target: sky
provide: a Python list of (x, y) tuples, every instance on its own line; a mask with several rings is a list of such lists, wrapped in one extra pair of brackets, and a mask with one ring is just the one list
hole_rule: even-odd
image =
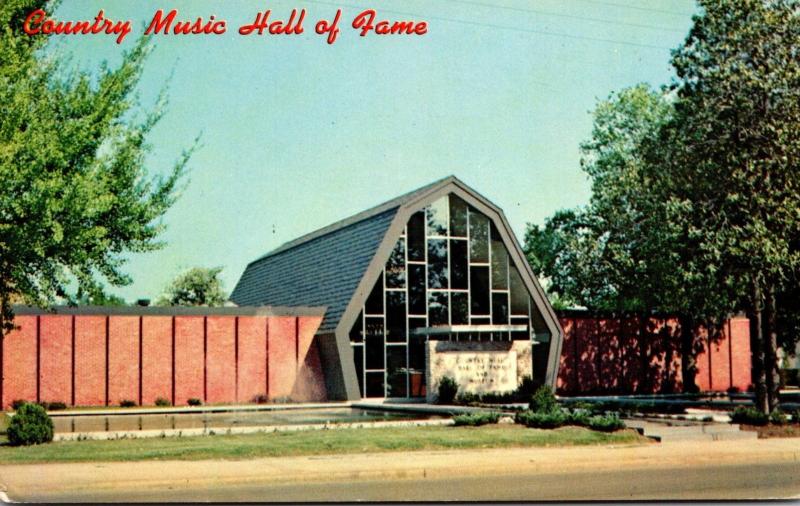
[[(589, 182), (580, 168), (580, 145), (591, 133), (591, 109), (611, 92), (643, 82), (657, 87), (671, 82), (670, 51), (683, 42), (697, 8), (691, 0), (370, 0), (281, 0), (277, 1), (217, 0), (126, 1), (66, 0), (53, 15), (58, 20), (93, 20), (101, 8), (111, 20), (133, 20), (133, 33), (119, 46), (111, 35), (53, 37), (53, 49), (70, 58), (71, 65), (92, 72), (104, 61), (115, 65), (159, 9), (179, 9), (178, 20), (215, 17), (228, 21), (226, 35), (157, 35), (137, 91), (142, 111), (151, 110), (159, 92), (166, 87), (169, 98), (165, 116), (152, 132), (146, 166), (152, 176), (165, 172), (199, 134), (202, 146), (193, 156), (179, 199), (163, 218), (165, 247), (159, 251), (129, 255), (126, 270), (133, 279), (132, 285), (108, 290), (131, 301), (157, 297), (177, 274), (191, 267), (221, 267), (226, 291), (233, 289), (246, 264), (287, 241), (446, 176), (453, 174), (501, 207), (521, 240), (527, 223), (541, 224), (557, 210), (586, 204), (590, 194)], [(368, 8), (376, 9), (378, 19), (427, 21), (429, 32), (421, 36), (360, 36), (350, 25), (355, 15)], [(258, 12), (271, 8), (271, 19), (287, 19), (292, 9), (307, 9), (304, 35), (238, 35), (238, 26), (252, 22)], [(313, 30), (316, 20), (333, 18), (337, 8), (342, 8), (341, 33), (332, 46)]]

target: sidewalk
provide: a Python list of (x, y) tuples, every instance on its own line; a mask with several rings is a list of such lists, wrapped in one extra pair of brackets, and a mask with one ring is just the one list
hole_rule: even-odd
[(637, 470), (717, 467), (721, 465), (750, 465), (783, 463), (795, 465), (800, 456), (800, 439), (768, 439), (764, 440), (715, 442), (695, 441), (617, 447), (613, 446), (560, 448), (528, 448), (392, 453), (272, 458), (236, 461), (154, 461), (119, 463), (98, 463), (11, 465), (0, 468), (0, 484), (12, 501), (32, 495), (39, 497), (62, 496), (87, 490), (116, 492), (123, 496), (128, 491), (169, 489), (173, 492), (201, 488), (273, 484), (334, 483), (368, 480), (391, 480), (499, 475), (534, 475), (572, 473), (595, 473), (607, 470)]

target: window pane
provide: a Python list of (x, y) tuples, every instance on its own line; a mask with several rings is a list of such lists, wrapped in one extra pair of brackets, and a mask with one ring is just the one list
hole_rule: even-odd
[(451, 280), (450, 287), (456, 289), (467, 289), (468, 285), (468, 265), (467, 240), (450, 240), (450, 260)]
[[(510, 337), (514, 340), (530, 340), (530, 334), (528, 330), (524, 331), (512, 332)], [(529, 323), (527, 318), (516, 318), (512, 317), (509, 322), (513, 325), (524, 325), (528, 328)]]
[(426, 336), (422, 335), (416, 335), (414, 336), (410, 336), (409, 345), (409, 367), (420, 372), (424, 372), (425, 368), (425, 354)]
[(362, 329), (363, 322), (362, 313), (359, 313), (357, 319), (352, 328), (350, 332), (350, 342), (363, 342), (363, 327)]
[(366, 314), (383, 315), (383, 273), (381, 273), (365, 303), (365, 310)]
[(412, 261), (425, 261), (425, 215), (424, 211), (420, 211), (412, 215), (407, 225), (408, 233), (408, 259)]
[(471, 308), (472, 315), (488, 315), (490, 311), (489, 271), (489, 268), (484, 266), (474, 266), (470, 268), (470, 276), (471, 284), (470, 288)]
[(409, 280), (408, 278), (409, 288), (409, 314), (426, 315), (426, 298), (425, 275), (425, 265), (409, 264), (408, 268)]
[(465, 292), (451, 292), (451, 323), (454, 325), (469, 324), (469, 317), (468, 294)]
[(360, 395), (363, 397), (364, 395), (363, 380), (363, 346), (359, 345), (360, 346), (354, 346), (352, 347), (355, 366), (356, 373), (358, 382)]
[(454, 195), (450, 195), (449, 199), (450, 207), (450, 236), (467, 237), (467, 204), (460, 198)]
[(383, 318), (367, 318), (366, 320), (366, 334), (365, 343), (366, 347), (365, 351), (366, 357), (366, 369), (384, 369), (384, 347)]
[(427, 209), (427, 222), (428, 226), (427, 233), (428, 236), (447, 236), (448, 214), (448, 197), (443, 197), (430, 205)]
[(534, 335), (534, 339), (538, 342), (550, 342), (551, 335), (543, 318), (532, 300), (530, 301), (531, 315), (531, 322), (532, 334)]
[(519, 271), (513, 265), (510, 269), (510, 313), (513, 315), (528, 315), (528, 302), (529, 296), (525, 287)]
[(492, 324), (508, 324), (508, 295), (504, 293), (492, 293)]
[(405, 241), (402, 237), (396, 244), (386, 264), (386, 288), (405, 288)]
[(476, 318), (472, 317), (474, 318), (471, 318), (471, 324), (474, 325), (488, 325), (491, 323), (489, 318), (488, 317), (484, 317)]
[(367, 393), (366, 397), (385, 397), (384, 386), (384, 372), (366, 372), (366, 387)]
[(407, 397), (406, 381), (407, 379), (406, 350), (406, 346), (388, 346), (386, 351), (387, 355), (387, 397)]
[(448, 315), (448, 296), (446, 292), (429, 292), (428, 301), (429, 316), (428, 320), (431, 327), (436, 326), (447, 325), (449, 320)]
[(387, 291), (386, 296), (386, 301), (387, 311), (386, 315), (387, 337), (388, 342), (406, 342), (406, 317), (405, 296), (405, 292), (399, 292)]
[(415, 329), (428, 327), (426, 317), (421, 318), (409, 318), (409, 334), (411, 335)]
[(428, 288), (448, 288), (447, 256), (447, 240), (439, 239), (430, 239), (428, 242)]
[(470, 245), (470, 260), (473, 262), (488, 262), (489, 258), (489, 222), (488, 218), (474, 210), (470, 208), (469, 219)]
[(492, 276), (492, 289), (508, 289), (508, 254), (502, 242), (499, 238), (496, 228), (492, 226), (491, 254)]

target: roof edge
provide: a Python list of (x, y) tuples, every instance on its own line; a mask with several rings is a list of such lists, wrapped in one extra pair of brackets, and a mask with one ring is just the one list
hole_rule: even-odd
[(14, 305), (13, 310), (16, 316), (21, 316), (54, 314), (59, 315), (90, 315), (113, 316), (313, 316), (324, 317), (327, 307), (300, 306), (295, 307), (285, 306), (244, 306), (228, 307), (180, 306), (54, 306), (47, 308), (23, 305)]

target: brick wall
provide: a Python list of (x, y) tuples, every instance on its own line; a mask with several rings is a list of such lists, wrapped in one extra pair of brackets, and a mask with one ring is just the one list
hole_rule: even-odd
[[(557, 387), (558, 393), (576, 395), (607, 394), (640, 394), (682, 392), (680, 330), (677, 318), (651, 318), (645, 322), (636, 317), (618, 318), (568, 314), (560, 317), (564, 335)], [(750, 365), (749, 321), (745, 318), (738, 317), (727, 321), (716, 335), (710, 337), (705, 328), (697, 329), (697, 367), (696, 384), (702, 391), (725, 391), (731, 387), (746, 391), (751, 382)]]
[(6, 409), (15, 400), (63, 402), (69, 405), (88, 406), (118, 405), (121, 400), (131, 400), (141, 405), (153, 405), (157, 397), (169, 399), (175, 405), (186, 405), (189, 398), (196, 397), (209, 404), (248, 403), (260, 395), (276, 398), (288, 397), (297, 401), (320, 401), (326, 399), (324, 376), (314, 335), (322, 320), (322, 316), (179, 315), (55, 314), (20, 314), (15, 320), (16, 328), (5, 337), (0, 348), (2, 375), (0, 382), (0, 405)]

